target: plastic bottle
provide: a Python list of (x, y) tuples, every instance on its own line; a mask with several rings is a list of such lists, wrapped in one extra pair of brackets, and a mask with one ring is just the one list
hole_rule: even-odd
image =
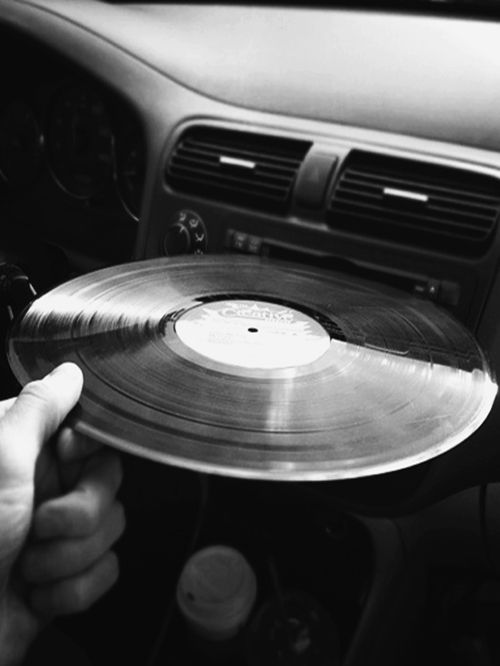
[(229, 546), (215, 545), (200, 550), (190, 557), (183, 569), (178, 582), (176, 595), (178, 606), (192, 634), (194, 647), (212, 662), (222, 662), (234, 659), (240, 647), (238, 638), (249, 617), (255, 603), (257, 592), (257, 583), (254, 571), (243, 555), (237, 550)]

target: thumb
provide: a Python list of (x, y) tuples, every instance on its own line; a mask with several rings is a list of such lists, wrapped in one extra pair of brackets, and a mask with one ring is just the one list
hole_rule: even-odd
[(12, 405), (0, 421), (0, 479), (3, 489), (11, 488), (33, 482), (35, 464), (41, 447), (57, 430), (66, 416), (76, 404), (81, 394), (83, 379), (81, 370), (74, 363), (65, 363), (59, 366), (43, 379), (32, 382), (26, 385)]

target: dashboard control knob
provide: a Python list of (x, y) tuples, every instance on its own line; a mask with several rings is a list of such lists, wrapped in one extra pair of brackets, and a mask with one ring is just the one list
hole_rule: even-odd
[(166, 255), (171, 256), (190, 253), (191, 247), (191, 237), (188, 228), (181, 223), (175, 223), (169, 227), (164, 239), (164, 250)]
[(204, 254), (207, 248), (207, 231), (202, 219), (198, 214), (188, 210), (181, 210), (173, 217), (164, 237), (163, 246), (164, 251), (167, 256), (172, 256), (182, 254)]

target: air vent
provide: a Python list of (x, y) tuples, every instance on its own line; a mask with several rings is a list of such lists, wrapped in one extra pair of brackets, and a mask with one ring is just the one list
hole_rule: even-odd
[(167, 183), (174, 189), (210, 199), (234, 203), (242, 206), (282, 212), (286, 211), (297, 172), (311, 144), (307, 142), (251, 133), (202, 127), (196, 127), (188, 130), (182, 135), (168, 161), (166, 172)]
[(491, 246), (500, 209), (500, 181), (494, 177), (470, 171), (417, 161), (357, 151), (352, 151), (346, 161), (329, 206), (329, 221), (332, 226), (345, 229), (356, 233), (418, 246), (426, 247), (443, 252), (474, 256), (484, 253)]

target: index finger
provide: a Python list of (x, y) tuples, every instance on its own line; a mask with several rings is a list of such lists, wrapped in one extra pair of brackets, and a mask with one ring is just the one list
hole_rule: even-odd
[(58, 453), (59, 457), (62, 462), (74, 462), (82, 460), (88, 457), (103, 447), (103, 445), (95, 440), (77, 432), (72, 428), (68, 426), (64, 426), (60, 431), (58, 436), (57, 445)]
[(35, 513), (33, 527), (35, 537), (42, 539), (61, 537), (81, 537), (90, 535), (98, 528), (100, 523), (113, 502), (122, 480), (122, 469), (120, 459), (117, 454), (111, 451), (105, 450), (92, 456), (84, 466), (79, 480), (73, 490), (62, 496), (47, 501), (39, 506)]

